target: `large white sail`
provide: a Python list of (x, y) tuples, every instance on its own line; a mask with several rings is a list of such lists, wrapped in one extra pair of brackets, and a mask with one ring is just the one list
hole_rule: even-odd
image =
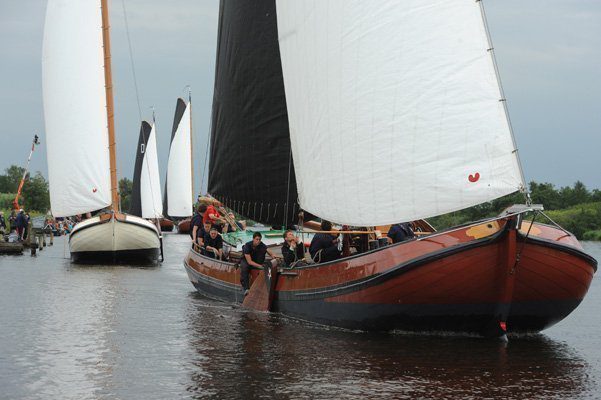
[(322, 218), (341, 223), (362, 226), (386, 224), (434, 216), (482, 203), (518, 190), (523, 182), (492, 59), (486, 32), (478, 2), (465, 0), (385, 0), (374, 2), (358, 0), (277, 0), (277, 23), (294, 163), (301, 207)]
[(178, 108), (181, 104), (186, 107), (178, 123), (176, 120), (177, 127), (173, 135), (170, 147), (167, 171), (167, 200), (168, 215), (171, 217), (188, 217), (192, 215), (192, 170), (191, 147), (191, 124), (190, 103), (186, 106), (182, 99), (178, 99)]
[(48, 0), (44, 36), (42, 67), (43, 81), (43, 94), (51, 207), (54, 216), (58, 217), (78, 214), (103, 208), (111, 204), (110, 170), (103, 54), (101, 9), (99, 0)]
[(140, 194), (142, 218), (162, 218), (162, 208), (163, 210), (158, 160), (156, 140), (156, 128), (153, 123), (145, 148), (140, 177)]

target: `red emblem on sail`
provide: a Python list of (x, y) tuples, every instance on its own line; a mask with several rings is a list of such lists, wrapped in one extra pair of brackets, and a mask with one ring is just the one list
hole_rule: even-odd
[(477, 182), (480, 178), (480, 175), (477, 171), (473, 176), (471, 173), (468, 177), (468, 180), (473, 183)]
[(93, 188), (92, 192), (93, 190), (93, 193), (95, 193), (97, 192), (97, 188)]

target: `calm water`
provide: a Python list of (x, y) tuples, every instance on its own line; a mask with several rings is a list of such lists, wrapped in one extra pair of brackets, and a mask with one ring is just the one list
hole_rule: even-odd
[[(166, 260), (160, 267), (152, 268), (74, 266), (65, 257), (65, 243), (60, 239), (37, 256), (0, 257), (1, 282), (0, 299), (0, 398), (53, 399), (153, 399), (190, 398), (377, 398), (487, 398), (542, 399), (599, 398), (601, 394), (601, 318), (598, 306), (601, 299), (601, 284), (595, 279), (585, 301), (571, 316), (543, 334), (529, 337), (511, 338), (507, 346), (494, 341), (467, 337), (356, 333), (318, 327), (274, 315), (255, 313), (200, 297), (189, 282), (182, 264), (188, 243), (188, 237), (170, 234), (165, 236)], [(601, 260), (601, 244), (585, 243), (586, 250)]]

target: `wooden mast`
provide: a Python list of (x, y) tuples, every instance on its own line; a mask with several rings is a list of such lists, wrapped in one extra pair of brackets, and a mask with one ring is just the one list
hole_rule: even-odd
[(119, 200), (116, 161), (116, 147), (114, 125), (114, 114), (113, 91), (112, 81), (111, 60), (109, 25), (109, 16), (107, 0), (101, 0), (102, 22), (103, 49), (104, 55), (104, 64), (105, 86), (108, 130), (110, 161), (111, 193), (112, 202), (111, 209), (115, 212), (119, 212)]

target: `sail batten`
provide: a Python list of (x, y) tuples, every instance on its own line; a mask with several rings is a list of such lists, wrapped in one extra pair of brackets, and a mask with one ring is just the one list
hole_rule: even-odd
[(54, 216), (59, 217), (80, 214), (104, 208), (111, 204), (111, 187), (103, 51), (101, 1), (49, 0), (46, 13), (42, 61), (43, 94), (51, 207)]
[(191, 104), (186, 104), (184, 100), (180, 98), (177, 102), (171, 140), (167, 170), (165, 197), (165, 214), (171, 217), (188, 217), (192, 215), (192, 199), (193, 195), (192, 190), (192, 184), (193, 178), (192, 174), (191, 141), (191, 116), (190, 112)]
[(367, 2), (356, 0), (277, 0), (277, 24), (292, 148), (300, 203), (303, 208), (323, 218), (342, 223), (360, 226), (394, 223), (439, 215), (485, 202), (519, 190), (523, 183), (488, 43), (479, 3), (460, 0), (420, 0)]

